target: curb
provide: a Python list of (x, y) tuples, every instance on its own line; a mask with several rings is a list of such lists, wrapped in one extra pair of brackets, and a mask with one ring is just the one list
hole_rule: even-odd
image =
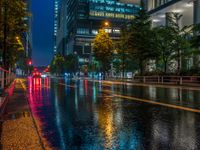
[[(2, 116), (4, 112), (6, 107), (9, 100), (9, 95), (10, 97), (13, 93), (15, 85), (15, 79), (5, 91), (5, 94), (3, 96), (3, 101), (2, 99), (3, 102), (1, 106), (0, 107), (0, 138), (1, 140), (2, 128), (2, 122), (3, 124)], [(0, 141), (0, 149), (2, 149), (2, 144)]]
[(4, 112), (9, 99), (9, 96), (12, 96), (14, 90), (15, 84), (15, 79), (11, 84), (5, 91), (3, 97), (3, 101), (2, 99), (3, 102), (1, 106), (0, 107), (0, 120)]
[[(30, 114), (33, 124), (38, 136), (40, 144), (43, 150), (45, 150), (45, 144), (44, 144), (41, 136), (38, 128), (34, 117), (33, 114), (32, 110), (30, 106), (30, 102), (29, 104), (27, 89), (26, 88), (20, 80), (20, 83), (24, 91), (24, 93), (23, 93), (25, 97), (29, 110)], [(27, 80), (26, 81), (27, 83)]]

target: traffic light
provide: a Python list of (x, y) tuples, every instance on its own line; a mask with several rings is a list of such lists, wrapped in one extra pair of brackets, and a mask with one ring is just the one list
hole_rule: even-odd
[(28, 65), (32, 65), (32, 61), (30, 59), (28, 62)]

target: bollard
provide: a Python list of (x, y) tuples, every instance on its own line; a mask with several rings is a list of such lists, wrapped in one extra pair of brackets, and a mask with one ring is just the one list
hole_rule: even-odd
[(180, 77), (179, 81), (180, 79), (179, 84), (182, 85), (182, 77)]
[(146, 81), (145, 77), (143, 77), (143, 83), (147, 82)]

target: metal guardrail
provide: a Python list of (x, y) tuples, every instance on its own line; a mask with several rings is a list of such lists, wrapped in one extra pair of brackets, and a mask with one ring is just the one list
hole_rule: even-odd
[[(10, 71), (8, 71), (0, 67), (0, 117), (3, 113), (8, 100), (8, 96), (11, 95), (11, 94), (13, 90), (13, 86), (10, 87), (12, 88), (9, 87), (12, 82), (13, 82), (15, 78), (15, 74)], [(8, 87), (10, 88), (7, 88)]]
[(5, 86), (6, 88), (9, 84), (10, 86), (10, 84), (15, 78), (15, 74), (10, 71), (4, 69), (0, 67), (0, 87), (1, 89), (5, 89)]
[(131, 78), (110, 78), (108, 79), (117, 80), (125, 81), (139, 83), (144, 83), (161, 84), (170, 84), (183, 85), (200, 86), (200, 76), (135, 76)]

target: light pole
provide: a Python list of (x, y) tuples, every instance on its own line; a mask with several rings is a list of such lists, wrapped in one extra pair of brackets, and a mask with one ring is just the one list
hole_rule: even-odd
[(107, 21), (104, 22), (104, 27), (109, 27), (109, 24), (111, 24)]
[(76, 62), (75, 66), (76, 68), (75, 73), (76, 71), (75, 75), (76, 73), (77, 75), (77, 71), (79, 75), (80, 74), (79, 67), (79, 59), (78, 55), (76, 51), (74, 51), (74, 55), (75, 55)]

